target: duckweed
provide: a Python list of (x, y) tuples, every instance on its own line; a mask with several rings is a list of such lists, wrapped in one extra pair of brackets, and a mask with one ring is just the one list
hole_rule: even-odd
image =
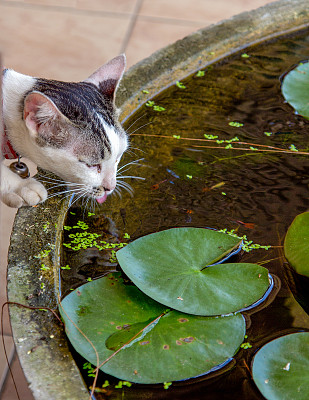
[(115, 387), (116, 389), (121, 388), (123, 388), (123, 386), (131, 387), (132, 385), (132, 383), (128, 381), (119, 381), (117, 385), (115, 385)]
[(51, 270), (50, 269), (50, 268), (46, 266), (44, 265), (46, 264), (41, 264), (41, 268), (39, 268), (43, 271)]
[(154, 111), (160, 111), (158, 112), (162, 111), (165, 111), (166, 109), (164, 107), (156, 105), (154, 105), (153, 108)]
[(210, 140), (214, 139), (218, 139), (218, 136), (210, 134), (204, 134), (204, 136), (205, 138)]
[(77, 229), (81, 228), (79, 229), (85, 230), (89, 229), (89, 227), (85, 222), (80, 220), (80, 221), (77, 222), (77, 225), (73, 226), (73, 228)]
[(242, 343), (240, 347), (244, 349), (248, 349), (253, 347), (252, 346), (249, 342), (244, 342), (246, 343)]
[(50, 222), (48, 222), (44, 224), (43, 227), (43, 231), (46, 232), (48, 231), (50, 224)]
[(186, 87), (182, 82), (178, 81), (176, 81), (176, 86), (181, 89), (186, 89)]
[(207, 139), (217, 139), (216, 142), (218, 144), (228, 143), (227, 144), (226, 149), (233, 148), (231, 144), (234, 142), (238, 142), (239, 140), (240, 139), (236, 136), (230, 139), (218, 139), (217, 140), (218, 136), (208, 135), (204, 134), (204, 137)]
[(261, 249), (266, 250), (267, 250), (272, 247), (270, 246), (272, 245), (266, 245), (254, 244), (252, 240), (250, 242), (248, 239), (246, 235), (240, 236), (239, 236), (235, 233), (235, 229), (233, 229), (229, 231), (225, 228), (218, 231), (229, 235), (236, 238), (244, 240), (243, 241), (242, 249), (247, 253), (253, 250)]
[[(99, 240), (102, 236), (101, 234), (89, 232), (86, 230), (90, 227), (82, 221), (78, 221), (77, 225), (72, 227), (66, 226), (66, 230), (70, 231), (72, 229), (80, 229), (85, 231), (81, 232), (72, 233), (68, 234), (69, 242), (63, 243), (63, 246), (74, 251), (84, 250), (92, 247), (96, 247), (100, 251), (106, 250), (110, 251), (110, 255), (109, 262), (113, 263), (117, 262), (116, 255), (116, 250), (124, 247), (127, 243), (123, 242), (117, 243), (110, 243), (103, 240)], [(66, 271), (70, 269), (69, 265), (64, 266), (60, 268)], [(129, 239), (130, 235), (127, 233), (124, 234), (124, 239)]]
[(298, 152), (298, 150), (294, 144), (291, 144), (289, 147), (290, 150), (293, 151)]
[(204, 77), (205, 75), (205, 71), (200, 70), (200, 71), (197, 72), (195, 76), (198, 77)]
[(147, 101), (145, 105), (146, 105), (146, 106), (151, 108), (152, 107), (154, 111), (163, 111), (167, 110), (163, 107), (155, 104), (155, 102), (151, 100)]
[(87, 362), (83, 364), (83, 369), (86, 370), (87, 370), (88, 377), (94, 377), (97, 375), (93, 372), (95, 371), (95, 367), (89, 362)]
[(51, 250), (52, 249), (47, 250), (47, 249), (43, 250), (37, 255), (33, 257), (35, 258), (38, 258), (39, 259), (47, 257)]
[(169, 389), (169, 388), (172, 384), (172, 382), (164, 382), (163, 385), (164, 385), (164, 389)]
[(229, 125), (233, 127), (241, 127), (245, 124), (241, 123), (232, 121), (233, 122), (229, 122)]

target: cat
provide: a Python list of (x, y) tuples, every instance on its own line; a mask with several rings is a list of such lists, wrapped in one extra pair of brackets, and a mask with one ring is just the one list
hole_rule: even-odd
[[(67, 183), (70, 191), (95, 199), (101, 205), (116, 187), (116, 176), (118, 163), (128, 146), (128, 137), (118, 120), (118, 111), (115, 105), (115, 94), (125, 69), (126, 59), (124, 55), (120, 55), (102, 66), (84, 81), (76, 83), (36, 78), (18, 73), (10, 69), (4, 70), (2, 82), (3, 106), (4, 141), (8, 140), (6, 144), (21, 156), (27, 157), (38, 166), (57, 175)], [(23, 179), (2, 163), (1, 170), (1, 183), (0, 198), (9, 207), (33, 206), (47, 199), (47, 191), (43, 184), (34, 178)]]

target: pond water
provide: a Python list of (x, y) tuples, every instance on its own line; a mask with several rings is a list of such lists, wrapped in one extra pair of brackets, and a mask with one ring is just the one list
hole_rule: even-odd
[[(113, 389), (118, 380), (102, 373), (97, 386), (101, 387), (106, 378), (112, 384), (95, 395), (97, 399), (221, 399), (263, 400), (251, 377), (250, 366), (254, 353), (267, 341), (286, 333), (309, 329), (309, 318), (295, 300), (287, 283), (289, 268), (283, 257), (282, 243), (288, 227), (296, 215), (308, 209), (309, 156), (293, 153), (258, 151), (271, 149), (257, 145), (271, 146), (282, 149), (294, 148), (309, 152), (308, 121), (295, 113), (282, 97), (279, 78), (295, 64), (309, 57), (309, 31), (303, 31), (296, 34), (275, 39), (246, 49), (204, 69), (205, 73), (195, 74), (168, 88), (152, 99), (153, 103), (141, 106), (123, 125), (131, 135), (131, 151), (124, 157), (122, 165), (140, 159), (137, 164), (132, 163), (123, 175), (138, 176), (146, 179), (124, 178), (134, 188), (134, 196), (122, 189), (122, 199), (115, 194), (94, 211), (77, 204), (69, 210), (66, 226), (79, 227), (64, 231), (64, 243), (69, 243), (77, 232), (100, 233), (101, 239), (113, 243), (128, 242), (146, 234), (177, 226), (189, 226), (233, 230), (240, 236), (246, 235), (254, 243), (273, 246), (268, 250), (261, 248), (238, 255), (242, 262), (262, 263), (274, 277), (274, 289), (266, 301), (256, 309), (247, 312), (247, 334), (251, 349), (240, 349), (232, 362), (222, 369), (206, 376), (184, 382), (173, 383), (167, 391), (161, 385), (134, 385), (130, 388)], [(61, 270), (62, 295), (90, 279), (94, 279), (118, 268), (111, 250), (101, 250), (92, 246), (89, 240), (89, 248), (77, 250), (64, 247), (61, 264), (70, 268)], [(85, 361), (75, 355), (88, 386), (94, 378), (88, 378), (82, 366)], [(147, 93), (141, 93), (141, 101), (147, 100)], [(83, 221), (88, 227), (83, 230), (79, 221)], [(211, 141), (203, 141), (215, 136), (219, 136)], [(226, 140), (222, 144), (215, 140)]]

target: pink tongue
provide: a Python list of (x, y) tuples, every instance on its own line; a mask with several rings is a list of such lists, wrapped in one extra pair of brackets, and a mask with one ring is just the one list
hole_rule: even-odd
[(105, 193), (102, 197), (96, 198), (96, 201), (100, 204), (104, 203), (107, 198), (107, 194)]

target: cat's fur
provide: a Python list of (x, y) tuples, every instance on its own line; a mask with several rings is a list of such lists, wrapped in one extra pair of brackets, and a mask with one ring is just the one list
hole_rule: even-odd
[[(16, 152), (20, 155), (28, 158), (40, 167), (56, 174), (65, 181), (76, 184), (76, 191), (96, 199), (101, 204), (114, 189), (116, 182), (117, 165), (128, 144), (126, 134), (119, 123), (114, 101), (117, 88), (125, 68), (125, 55), (120, 55), (104, 65), (83, 82), (69, 83), (35, 78), (18, 73), (12, 70), (5, 70), (3, 74), (3, 118), (7, 135)], [(34, 178), (22, 179), (3, 164), (1, 170), (1, 188), (0, 193), (2, 201), (9, 206), (18, 208), (24, 205), (35, 205), (47, 198), (47, 192), (44, 186)]]

